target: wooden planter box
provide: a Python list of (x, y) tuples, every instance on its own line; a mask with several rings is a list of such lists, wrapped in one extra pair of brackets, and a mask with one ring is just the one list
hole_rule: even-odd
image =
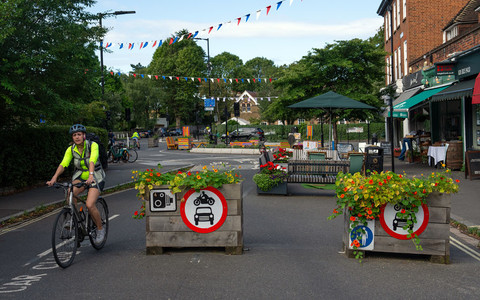
[(181, 150), (188, 150), (192, 149), (192, 145), (193, 139), (189, 138), (178, 138), (177, 141), (178, 145), (178, 149)]
[[(181, 200), (187, 191), (175, 194), (176, 202), (176, 211), (162, 212), (152, 212), (150, 209), (150, 191), (148, 194), (146, 205), (146, 254), (162, 254), (165, 248), (187, 248), (210, 247), (220, 247), (225, 248), (225, 253), (238, 255), (243, 253), (243, 206), (242, 183), (238, 184), (226, 184), (218, 189), (224, 196), (228, 206), (228, 212), (224, 222), (219, 228), (212, 232), (206, 233), (195, 232), (186, 225), (181, 215)], [(168, 189), (168, 186), (155, 186), (154, 189), (163, 188)]]
[(158, 139), (159, 138), (148, 138), (148, 148), (157, 147), (158, 147), (159, 142)]
[[(429, 211), (429, 221), (425, 230), (419, 236), (421, 245), (424, 250), (417, 250), (412, 240), (402, 240), (391, 236), (384, 230), (378, 218), (375, 220), (374, 239), (373, 250), (360, 250), (366, 253), (371, 252), (401, 253), (410, 254), (431, 255), (431, 262), (435, 262), (448, 264), (450, 260), (449, 240), (450, 226), (451, 195), (432, 193), (427, 199), (426, 203)], [(354, 257), (353, 253), (354, 249), (349, 249), (349, 235), (348, 228), (349, 224), (347, 214), (343, 214), (345, 218), (344, 227), (343, 246), (348, 257)]]
[(288, 193), (288, 185), (286, 181), (282, 183), (281, 183), (270, 190), (268, 191), (262, 191), (257, 185), (257, 194), (261, 195), (264, 194), (283, 195), (287, 195)]

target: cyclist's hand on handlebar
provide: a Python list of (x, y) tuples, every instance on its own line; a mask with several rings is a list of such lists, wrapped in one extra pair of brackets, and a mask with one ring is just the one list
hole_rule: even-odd
[(51, 179), (51, 180), (46, 182), (47, 185), (51, 187), (52, 186), (56, 183), (56, 179)]

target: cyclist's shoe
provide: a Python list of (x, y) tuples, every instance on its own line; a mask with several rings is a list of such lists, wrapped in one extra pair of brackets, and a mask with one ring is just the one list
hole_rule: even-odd
[(102, 243), (105, 237), (105, 228), (103, 228), (100, 230), (97, 229), (96, 234), (95, 243), (99, 244)]

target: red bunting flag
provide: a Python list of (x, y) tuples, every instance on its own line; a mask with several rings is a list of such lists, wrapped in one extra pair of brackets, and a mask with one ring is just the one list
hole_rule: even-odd
[(220, 81), (220, 79), (218, 77), (217, 80), (218, 84)]
[(158, 81), (158, 75), (155, 75), (155, 77)]
[(113, 77), (114, 74), (112, 70), (110, 73)]
[(179, 81), (179, 77), (176, 77), (177, 81)]
[(238, 84), (238, 79), (236, 78), (235, 79), (235, 80)]
[(170, 46), (172, 44), (174, 39), (172, 37), (169, 43)]
[(187, 38), (188, 39), (192, 36), (192, 32), (191, 34), (190, 32)]
[(269, 12), (271, 8), (271, 5), (266, 7), (267, 9), (266, 15), (268, 15)]
[(152, 46), (152, 48), (156, 46), (155, 45), (157, 44), (157, 41), (155, 40)]
[(144, 48), (143, 47), (144, 42), (141, 42), (140, 49)]
[(213, 27), (212, 25), (209, 30), (208, 34), (210, 34), (211, 30), (212, 32)]
[(238, 23), (237, 21), (237, 27), (239, 25), (241, 21), (241, 17), (237, 18)]
[(253, 78), (254, 83), (257, 81), (255, 80), (257, 79)]
[(269, 78), (270, 84), (272, 82), (272, 78)]
[(134, 78), (136, 78), (136, 73), (133, 73)]
[(201, 78), (198, 78), (198, 81), (201, 82)]

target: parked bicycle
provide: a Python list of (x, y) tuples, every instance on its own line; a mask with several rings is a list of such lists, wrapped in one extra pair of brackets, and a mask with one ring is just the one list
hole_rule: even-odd
[(136, 161), (138, 157), (138, 154), (136, 150), (132, 148), (127, 148), (123, 143), (119, 143), (111, 146), (107, 154), (108, 156), (108, 162), (110, 163), (122, 161), (125, 162), (130, 162), (132, 163)]
[(55, 260), (60, 267), (65, 268), (71, 265), (75, 257), (77, 249), (84, 238), (88, 236), (91, 244), (95, 249), (99, 250), (105, 246), (108, 234), (108, 206), (103, 198), (99, 197), (96, 202), (96, 206), (99, 212), (102, 222), (102, 226), (105, 230), (105, 236), (101, 242), (96, 243), (96, 225), (89, 213), (87, 208), (84, 202), (78, 201), (75, 205), (73, 193), (73, 187), (89, 186), (82, 182), (75, 184), (70, 182), (66, 183), (53, 183), (54, 188), (63, 188), (65, 195), (66, 205), (57, 216), (55, 221), (52, 233), (52, 249)]

